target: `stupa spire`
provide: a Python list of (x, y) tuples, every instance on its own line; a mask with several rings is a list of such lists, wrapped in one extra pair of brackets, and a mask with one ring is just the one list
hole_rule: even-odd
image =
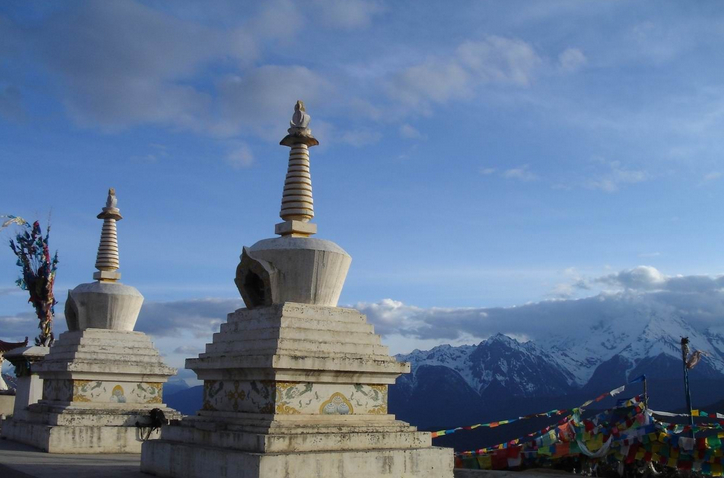
[(311, 117), (307, 114), (302, 101), (297, 101), (288, 134), (279, 144), (291, 147), (288, 168), (282, 198), (280, 216), (284, 221), (275, 226), (275, 233), (283, 236), (306, 237), (313, 235), (317, 232), (316, 224), (308, 223), (314, 216), (309, 156), (309, 147), (319, 144), (308, 127)]
[(119, 251), (117, 237), (116, 221), (121, 220), (122, 217), (117, 207), (117, 201), (114, 188), (110, 188), (108, 194), (106, 205), (97, 217), (103, 220), (102, 232), (95, 266), (98, 271), (93, 274), (93, 278), (102, 282), (120, 280), (121, 274), (117, 271), (120, 265), (119, 260)]

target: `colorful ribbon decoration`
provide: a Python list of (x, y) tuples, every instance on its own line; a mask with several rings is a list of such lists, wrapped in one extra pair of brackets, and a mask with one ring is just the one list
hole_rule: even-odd
[(0, 215), (0, 218), (9, 218), (0, 225), (0, 230), (13, 224), (19, 225), (21, 226), (27, 224), (27, 221), (20, 217), (12, 215)]
[[(635, 412), (640, 414), (643, 410), (641, 403), (641, 396), (637, 396), (627, 401), (623, 406), (610, 409), (600, 413), (590, 419), (580, 419), (580, 408), (575, 412), (556, 423), (545, 428), (516, 439), (497, 445), (490, 447), (474, 450), (459, 452), (458, 455), (471, 455), (488, 453), (492, 451), (504, 449), (520, 444), (535, 444), (536, 440), (541, 440), (541, 446), (544, 440), (555, 442), (557, 438), (550, 433), (555, 429), (558, 430), (558, 436), (567, 436), (570, 442), (576, 435), (591, 436), (596, 435), (598, 430), (602, 427), (610, 425), (606, 422), (601, 421), (600, 417), (615, 410), (623, 408), (634, 407), (634, 411), (628, 415), (630, 415)], [(578, 427), (584, 431), (572, 434), (568, 433), (569, 427)], [(635, 414), (630, 417), (632, 423), (626, 427), (618, 427), (615, 433), (620, 434), (621, 430), (633, 426), (633, 417)], [(525, 440), (532, 437), (538, 437), (531, 440)]]
[(448, 435), (464, 430), (471, 430), (483, 427), (493, 428), (504, 425), (516, 422), (520, 420), (524, 420), (541, 417), (550, 417), (564, 414), (573, 411), (571, 410), (559, 410), (555, 409), (550, 411), (541, 413), (528, 415), (504, 420), (486, 423), (481, 423), (469, 426), (459, 427), (452, 429), (442, 430), (431, 433), (432, 438)]
[[(692, 415), (711, 419), (705, 423), (698, 423), (694, 426), (664, 422), (656, 419), (654, 415), (665, 416), (685, 416), (689, 415), (646, 410), (639, 396), (625, 402), (621, 406), (601, 412), (589, 419), (582, 419), (579, 413), (574, 413), (557, 423), (535, 433), (535, 439), (518, 439), (492, 447), (458, 453), (455, 458), (456, 467), (490, 469), (504, 469), (525, 466), (543, 466), (563, 457), (576, 456), (586, 457), (593, 462), (602, 461), (627, 464), (653, 462), (675, 469), (698, 471), (702, 474), (718, 477), (724, 475), (724, 431), (712, 434), (712, 430), (724, 430), (724, 414), (696, 410)], [(689, 435), (697, 432), (706, 430), (711, 436), (694, 438)]]
[(450, 435), (459, 431), (468, 430), (484, 427), (493, 428), (523, 420), (542, 417), (558, 416), (567, 413), (574, 413), (578, 410), (582, 410), (595, 402), (599, 402), (608, 397), (617, 395), (623, 392), (626, 386), (625, 385), (605, 393), (592, 400), (587, 401), (579, 407), (575, 409), (561, 410), (556, 409), (545, 412), (518, 417), (499, 421), (478, 424), (431, 432), (431, 437), (436, 438), (442, 436)]

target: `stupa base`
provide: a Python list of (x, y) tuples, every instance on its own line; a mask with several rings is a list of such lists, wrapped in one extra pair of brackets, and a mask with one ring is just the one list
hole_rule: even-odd
[[(164, 365), (149, 337), (140, 332), (88, 328), (81, 331), (64, 332), (43, 360), (36, 363), (33, 368), (43, 381), (42, 400), (14, 413), (13, 417), (3, 422), (2, 437), (32, 446), (51, 453), (140, 453), (143, 441), (148, 433), (153, 408), (161, 410), (167, 420), (180, 419), (181, 414), (165, 405), (162, 400), (162, 385), (176, 370)], [(158, 437), (157, 432), (149, 438)]]
[(196, 478), (212, 476), (216, 478), (232, 477), (237, 478), (333, 478), (453, 478), (453, 455), (451, 449), (433, 447), (392, 449), (309, 451), (290, 451), (274, 453), (256, 453), (227, 448), (211, 447), (161, 440), (147, 441), (143, 447), (141, 471), (162, 477), (187, 478)]
[(66, 454), (135, 453), (140, 453), (144, 439), (154, 439), (159, 437), (159, 431), (154, 431), (147, 437), (149, 429), (126, 426), (64, 426), (41, 424), (11, 419), (3, 420), (2, 427), (2, 437), (14, 441), (29, 445), (49, 453)]

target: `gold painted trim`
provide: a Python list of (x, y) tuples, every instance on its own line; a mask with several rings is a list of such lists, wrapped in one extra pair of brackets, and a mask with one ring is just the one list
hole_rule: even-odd
[[(336, 392), (331, 395), (329, 399), (321, 404), (319, 411), (319, 414), (328, 415), (332, 414), (333, 415), (337, 414), (341, 415), (343, 414), (338, 412), (334, 413), (330, 413), (325, 411), (326, 407), (331, 404), (337, 399), (347, 406), (349, 410), (349, 412), (345, 414), (354, 414), (354, 408), (350, 402), (341, 392)], [(339, 407), (339, 404), (336, 406)]]
[(301, 414), (301, 412), (295, 408), (292, 407), (282, 403), (276, 406), (276, 413), (279, 414), (294, 415)]

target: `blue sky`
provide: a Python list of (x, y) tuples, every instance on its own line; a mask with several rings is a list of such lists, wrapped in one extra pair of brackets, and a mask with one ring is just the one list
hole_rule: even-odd
[[(724, 6), (720, 2), (420, 1), (121, 2), (117, 1), (47, 3), (10, 0), (0, 4), (0, 212), (44, 221), (52, 213), (52, 242), (60, 253), (57, 294), (63, 300), (67, 289), (91, 280), (101, 222), (96, 219), (108, 187), (115, 187), (124, 219), (119, 224), (123, 281), (138, 288), (158, 315), (157, 341), (175, 365), (207, 339), (226, 307), (239, 299), (232, 280), (241, 247), (274, 235), (288, 151), (280, 145), (297, 99), (304, 100), (320, 145), (311, 152), (318, 237), (336, 241), (354, 257), (341, 304), (381, 304), (385, 298), (416, 308), (509, 307), (537, 301), (572, 299), (601, 292), (601, 277), (647, 265), (668, 276), (718, 276), (723, 269), (722, 227), (724, 121)], [(15, 339), (35, 334), (24, 294), (13, 289), (17, 273), (10, 248), (0, 247), (0, 338)], [(395, 352), (409, 351), (419, 337), (385, 337)], [(163, 321), (169, 309), (180, 311), (174, 326)], [(499, 331), (488, 325), (476, 337)], [(205, 328), (190, 332), (202, 316)]]

